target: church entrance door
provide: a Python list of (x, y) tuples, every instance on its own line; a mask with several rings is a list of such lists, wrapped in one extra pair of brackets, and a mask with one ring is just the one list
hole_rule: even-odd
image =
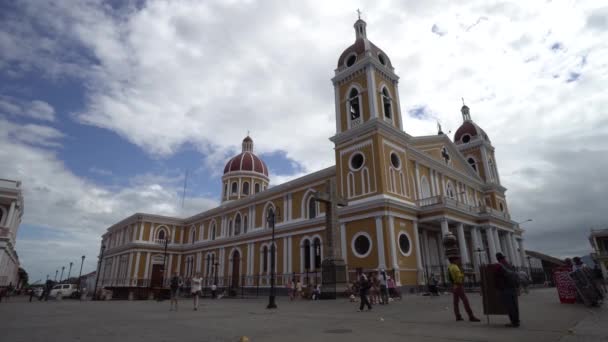
[(151, 287), (162, 287), (163, 277), (163, 265), (161, 264), (153, 264), (152, 267), (151, 283)]
[(232, 278), (231, 287), (234, 288), (238, 288), (239, 286), (240, 270), (240, 254), (238, 251), (234, 251), (232, 258)]

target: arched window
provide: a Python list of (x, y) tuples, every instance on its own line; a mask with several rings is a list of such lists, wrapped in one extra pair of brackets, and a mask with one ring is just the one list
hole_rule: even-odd
[(422, 175), (421, 180), (421, 197), (422, 199), (431, 197), (430, 190), (430, 186), (428, 181), (426, 177)]
[(316, 203), (315, 199), (311, 196), (309, 199), (308, 208), (308, 212), (310, 220), (311, 219), (315, 218), (317, 216), (317, 212)]
[(256, 194), (260, 192), (260, 185), (259, 183), (255, 183), (254, 188)]
[(241, 217), (238, 213), (235, 219), (234, 226), (234, 235), (239, 235), (241, 231)]
[(245, 216), (243, 218), (243, 232), (244, 234), (247, 233), (248, 227), (248, 218), (249, 217)]
[(210, 238), (211, 240), (215, 240), (216, 236), (216, 228), (215, 223), (214, 223), (211, 229)]
[(268, 253), (269, 251), (267, 246), (264, 246), (263, 251), (263, 256), (262, 254), (263, 262), (263, 272), (267, 272), (268, 270)]
[(249, 183), (247, 182), (243, 182), (242, 187), (242, 191), (243, 195), (249, 195)]
[(392, 119), (392, 108), (391, 99), (389, 95), (388, 91), (386, 87), (385, 86), (382, 90), (382, 101), (383, 105), (384, 115), (386, 119)]
[(165, 231), (161, 229), (158, 233), (158, 240), (165, 240)]
[(470, 156), (467, 160), (468, 164), (477, 172), (477, 167), (475, 159), (471, 157)]
[(450, 198), (455, 198), (455, 192), (451, 182), (448, 182), (446, 186), (446, 196), (448, 196)]
[(351, 121), (354, 122), (359, 120), (361, 115), (359, 93), (354, 87), (350, 92), (348, 101), (349, 115)]
[(236, 195), (238, 192), (238, 186), (237, 182), (233, 182), (231, 188), (231, 194)]
[(313, 243), (314, 251), (314, 261), (315, 269), (320, 269), (321, 267), (321, 242), (319, 238), (315, 238)]
[(311, 245), (309, 239), (305, 240), (303, 248), (304, 250), (304, 266), (305, 270), (310, 270), (311, 268), (311, 255), (310, 253), (311, 249)]

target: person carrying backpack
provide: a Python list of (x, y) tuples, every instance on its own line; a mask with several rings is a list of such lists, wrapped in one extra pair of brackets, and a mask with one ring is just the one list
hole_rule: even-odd
[(359, 312), (363, 311), (363, 310), (366, 304), (368, 308), (371, 312), (372, 307), (369, 301), (368, 296), (369, 289), (371, 288), (371, 284), (370, 282), (364, 274), (361, 274), (360, 280), (359, 293), (361, 301), (360, 304), (359, 308)]
[(497, 253), (496, 258), (498, 262), (495, 269), (495, 285), (499, 293), (501, 301), (507, 310), (509, 318), (511, 323), (506, 325), (508, 327), (519, 327), (520, 323), (518, 303), (518, 298), (519, 276), (513, 266), (509, 264), (505, 256), (501, 253)]

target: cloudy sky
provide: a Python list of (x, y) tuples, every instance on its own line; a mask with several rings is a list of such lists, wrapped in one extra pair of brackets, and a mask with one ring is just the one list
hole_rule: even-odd
[[(487, 131), (496, 149), (499, 169), (514, 220), (534, 219), (525, 226), (527, 247), (558, 256), (569, 256), (589, 252), (588, 229), (606, 226), (608, 150), (608, 8), (599, 1), (391, 1), (64, 1), (32, 0), (0, 3), (0, 177), (23, 181), (26, 211), (16, 244), (23, 265), (35, 281), (86, 254), (85, 271), (93, 270), (101, 233), (111, 224), (135, 212), (185, 216), (217, 205), (224, 161), (240, 149), (240, 141), (250, 130), (256, 150), (269, 165), (274, 184), (332, 165), (334, 156), (329, 138), (335, 131), (332, 77), (340, 53), (354, 41), (353, 24), (359, 7), (368, 25), (368, 37), (388, 54), (400, 78), (400, 95), (405, 131), (413, 135), (435, 134), (436, 120), (453, 133), (462, 121), (459, 110), (464, 96), (475, 121)], [(185, 172), (189, 173), (185, 204), (180, 204)]]

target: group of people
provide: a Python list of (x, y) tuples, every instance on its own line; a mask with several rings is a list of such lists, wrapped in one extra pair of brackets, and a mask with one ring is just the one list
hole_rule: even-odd
[(368, 310), (372, 310), (372, 304), (388, 305), (391, 298), (401, 298), (401, 296), (395, 285), (394, 279), (388, 275), (384, 269), (380, 269), (378, 273), (371, 273), (368, 275), (361, 273), (358, 278), (358, 281), (352, 284), (351, 291), (351, 301), (354, 301), (354, 293), (358, 293), (360, 298), (359, 311), (362, 311), (367, 306)]
[[(184, 286), (184, 282), (176, 271), (171, 277), (169, 282), (170, 292), (170, 311), (178, 311), (178, 298), (180, 291)], [(193, 277), (189, 279), (190, 291), (193, 301), (193, 310), (197, 312), (199, 305), (199, 298), (202, 294), (203, 279), (200, 273), (196, 273)], [(212, 284), (211, 289), (211, 298), (218, 298), (218, 289), (216, 284)]]

